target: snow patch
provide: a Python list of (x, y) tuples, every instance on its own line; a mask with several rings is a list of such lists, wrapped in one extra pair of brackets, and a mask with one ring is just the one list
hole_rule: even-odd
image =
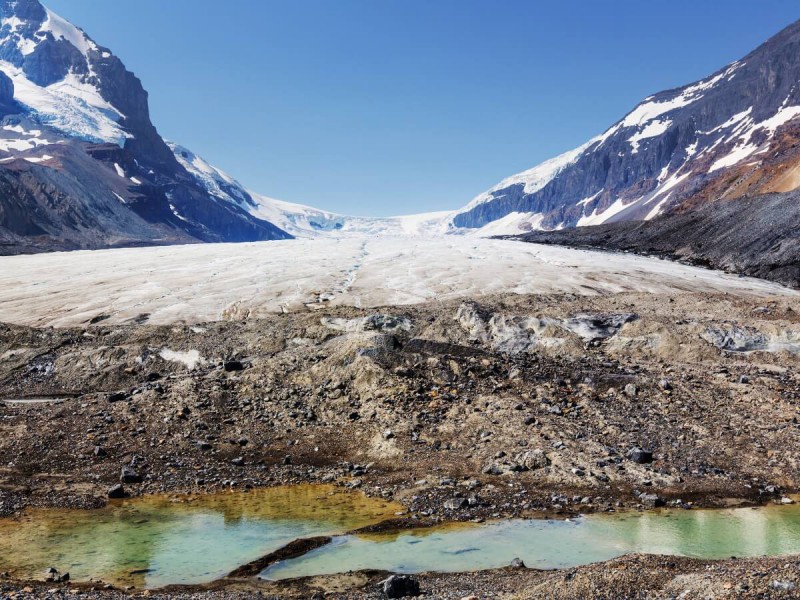
[(622, 199), (617, 199), (614, 203), (602, 212), (598, 213), (596, 207), (590, 216), (585, 215), (578, 220), (576, 226), (580, 227), (585, 226), (599, 225), (604, 223), (630, 206), (630, 204), (625, 204)]
[(638, 153), (638, 150), (641, 140), (659, 136), (666, 132), (672, 124), (673, 121), (669, 119), (665, 119), (662, 121), (653, 121), (649, 123), (642, 129), (629, 138), (628, 140), (631, 145), (633, 154)]
[(759, 146), (752, 144), (739, 144), (727, 155), (722, 157), (712, 164), (708, 172), (712, 173), (721, 169), (733, 166), (751, 156), (759, 149)]
[(165, 347), (159, 354), (161, 358), (167, 361), (180, 363), (186, 366), (189, 371), (195, 370), (197, 366), (204, 365), (205, 361), (201, 356), (198, 350), (192, 350), (184, 352), (174, 351)]

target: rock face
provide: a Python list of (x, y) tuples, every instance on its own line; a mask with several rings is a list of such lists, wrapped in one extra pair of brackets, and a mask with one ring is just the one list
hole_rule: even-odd
[(254, 241), (290, 238), (289, 234), (244, 209), (253, 198), (215, 195), (195, 173), (190, 173), (159, 134), (150, 119), (148, 95), (139, 79), (109, 50), (35, 0), (0, 0), (0, 61), (0, 126), (0, 253), (55, 249), (94, 248), (114, 246), (226, 241)]
[(0, 72), (0, 117), (19, 112), (20, 108), (14, 99), (14, 88), (13, 81), (4, 73)]
[(697, 83), (652, 95), (600, 136), (577, 149), (506, 180), (474, 200), (452, 219), (458, 228), (480, 228), (505, 217), (500, 233), (522, 233), (526, 230), (589, 225), (618, 221), (650, 219), (681, 206), (693, 206), (718, 198), (733, 198), (761, 193), (790, 191), (799, 185), (800, 152), (796, 143), (800, 133), (800, 21), (785, 29), (749, 55)]

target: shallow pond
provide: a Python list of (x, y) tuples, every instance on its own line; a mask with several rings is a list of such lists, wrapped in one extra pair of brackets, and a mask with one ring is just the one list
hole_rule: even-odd
[(0, 519), (0, 571), (10, 571), (18, 578), (41, 579), (49, 566), (69, 573), (73, 580), (101, 579), (113, 583), (146, 587), (209, 582), (224, 576), (231, 571), (277, 549), (298, 538), (341, 533), (392, 518), (401, 506), (355, 493), (347, 493), (331, 486), (291, 486), (245, 492), (191, 497), (181, 496), (171, 497), (159, 496), (111, 503), (101, 510), (36, 510), (16, 519)]
[(116, 502), (101, 510), (36, 510), (16, 519), (0, 519), (0, 571), (10, 571), (15, 577), (41, 579), (50, 565), (78, 580), (98, 579), (118, 584), (152, 588), (172, 584), (195, 584), (213, 581), (241, 566), (279, 549), (295, 539), (336, 534), (332, 543), (295, 559), (277, 563), (260, 574), (266, 579), (281, 579), (362, 569), (383, 569), (396, 572), (465, 571), (505, 566), (518, 556), (533, 568), (571, 567), (635, 552), (671, 554), (708, 558), (740, 556), (800, 554), (800, 509), (797, 505), (710, 511), (668, 511), (588, 516), (568, 521), (544, 520), (513, 520), (479, 524), (453, 524), (428, 529), (352, 536), (339, 534), (395, 517), (401, 506), (329, 486), (306, 485), (202, 496), (163, 496)]
[(793, 505), (723, 510), (664, 510), (656, 512), (592, 515), (568, 521), (541, 520), (537, 521), (514, 520), (475, 525), (450, 525), (425, 530), (338, 537), (331, 543), (299, 558), (277, 563), (261, 573), (261, 577), (273, 580), (365, 569), (376, 569), (408, 573), (427, 571), (451, 572), (506, 567), (514, 558), (521, 557), (527, 566), (537, 568), (568, 568), (634, 553), (664, 554), (716, 559), (739, 556), (800, 554), (800, 507)]

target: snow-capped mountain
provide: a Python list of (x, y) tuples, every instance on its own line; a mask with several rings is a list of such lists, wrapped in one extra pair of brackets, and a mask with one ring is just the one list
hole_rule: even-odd
[(752, 53), (700, 82), (648, 97), (616, 124), (579, 148), (505, 180), (479, 196), (452, 217), (453, 226), (466, 230), (478, 230), (483, 234), (509, 234), (629, 220), (647, 220), (670, 211), (711, 201), (764, 193), (790, 191), (800, 186), (800, 151), (797, 147), (800, 125), (800, 21), (782, 31)]
[(110, 50), (97, 44), (87, 34), (34, 0), (0, 0), (0, 217), (0, 250), (15, 252), (30, 249), (80, 248), (201, 241), (243, 241), (290, 238), (289, 234), (212, 193), (182, 166), (149, 119), (148, 96), (141, 83)]
[(232, 177), (189, 150), (176, 144), (168, 143), (181, 165), (214, 197), (236, 205), (255, 217), (272, 223), (293, 236), (301, 238), (312, 238), (326, 236), (345, 237), (351, 235), (409, 235), (414, 236), (446, 233), (448, 225), (448, 220), (452, 215), (451, 211), (437, 212), (391, 217), (363, 217), (342, 215), (303, 205), (275, 199), (248, 190)]

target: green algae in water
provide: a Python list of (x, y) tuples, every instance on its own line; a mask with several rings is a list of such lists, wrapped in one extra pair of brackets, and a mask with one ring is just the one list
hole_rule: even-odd
[(202, 496), (158, 496), (111, 503), (101, 510), (36, 510), (15, 519), (0, 520), (0, 570), (9, 571), (17, 578), (41, 579), (46, 568), (52, 566), (80, 581), (92, 578), (114, 583), (142, 587), (159, 587), (171, 584), (193, 584), (209, 582), (224, 576), (235, 568), (276, 550), (298, 538), (336, 534), (373, 524), (392, 517), (401, 506), (354, 493), (346, 493), (332, 486), (305, 485)]
[(800, 554), (800, 507), (794, 506), (754, 509), (667, 511), (606, 515), (592, 515), (569, 521), (541, 520), (537, 521), (511, 520), (478, 525), (445, 526), (413, 531), (338, 537), (330, 544), (298, 558), (277, 563), (261, 573), (261, 577), (273, 580), (344, 572), (352, 570), (377, 569), (403, 573), (472, 571), (507, 566), (516, 557), (522, 558), (527, 566), (540, 569), (569, 568), (635, 553), (677, 555), (708, 559), (769, 555)]

